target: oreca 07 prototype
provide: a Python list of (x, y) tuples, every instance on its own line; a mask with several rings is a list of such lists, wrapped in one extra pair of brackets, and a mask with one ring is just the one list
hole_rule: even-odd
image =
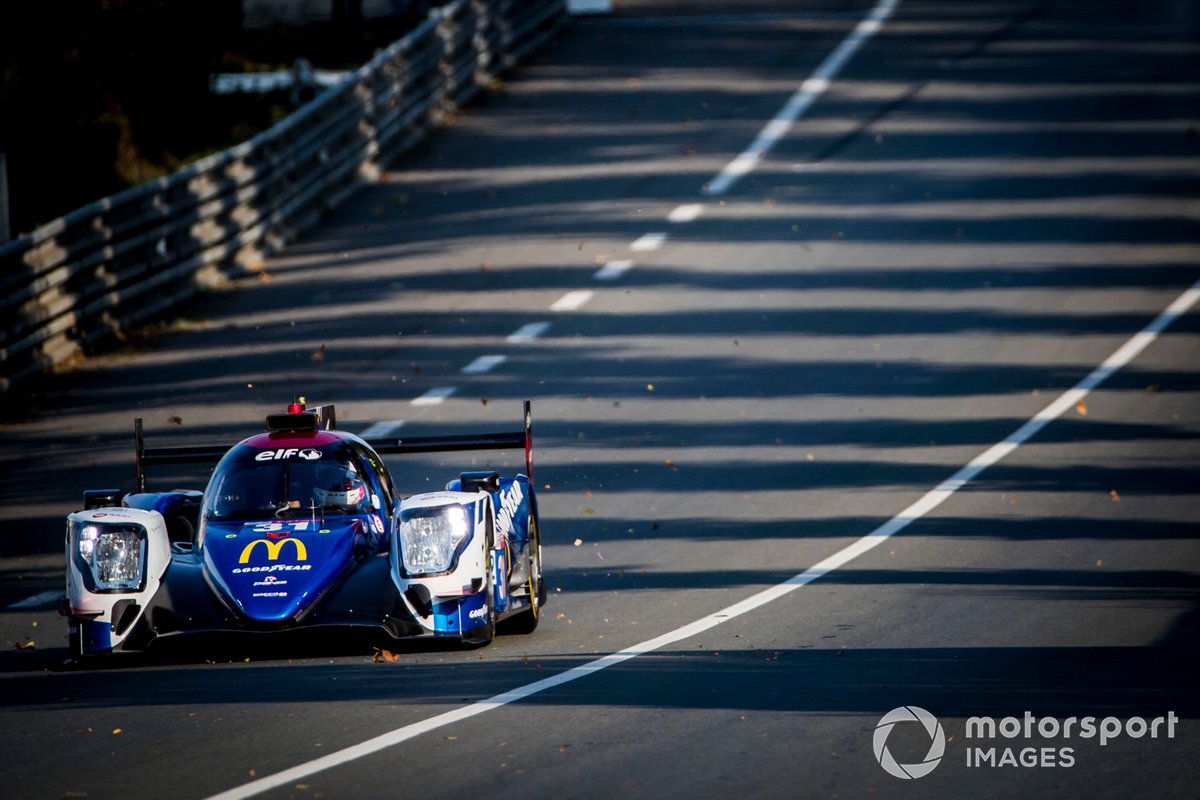
[[(135, 420), (136, 491), (88, 490), (84, 510), (69, 514), (66, 535), (66, 615), (74, 658), (146, 649), (158, 639), (191, 633), (233, 631), (265, 634), (315, 626), (368, 626), (397, 638), (416, 636), (452, 637), (471, 644), (488, 644), (502, 620), (506, 631), (532, 633), (546, 598), (532, 470), (531, 410), (525, 402), (523, 431), (368, 441), (337, 429), (333, 406), (308, 409), (301, 402), (267, 418), (266, 431), (228, 447), (145, 448), (140, 419)], [(382, 456), (447, 451), (525, 449), (526, 473), (504, 478), (494, 471), (464, 471), (442, 490), (400, 498)], [(145, 469), (155, 464), (216, 463), (205, 491), (146, 491)]]

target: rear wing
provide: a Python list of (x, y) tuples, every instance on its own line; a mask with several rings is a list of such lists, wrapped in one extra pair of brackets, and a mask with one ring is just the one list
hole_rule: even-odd
[[(524, 447), (527, 475), (532, 483), (533, 476), (532, 425), (531, 400), (525, 400), (523, 405), (524, 419), (523, 430), (509, 432), (368, 440), (368, 444), (380, 455), (511, 449)], [(168, 464), (215, 464), (229, 451), (229, 446), (195, 446), (147, 448), (144, 442), (142, 417), (135, 418), (135, 463), (137, 492), (145, 492), (145, 469), (147, 465)], [(305, 414), (314, 416), (317, 427), (324, 430), (335, 430), (336, 420), (334, 405), (327, 405), (305, 410)], [(269, 424), (275, 419), (274, 415), (268, 418)]]
[(532, 483), (533, 477), (532, 429), (531, 401), (525, 400), (523, 405), (524, 419), (523, 430), (511, 432), (423, 437), (408, 437), (368, 440), (368, 444), (380, 455), (462, 451), (475, 451), (508, 449), (524, 447), (527, 475)]

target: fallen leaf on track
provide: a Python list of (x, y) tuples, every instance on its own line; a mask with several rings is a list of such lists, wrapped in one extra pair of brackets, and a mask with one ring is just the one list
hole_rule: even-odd
[(1110, 497), (1113, 503), (1120, 503), (1120, 496), (1116, 489), (1110, 491)]
[(373, 663), (396, 662), (401, 660), (401, 656), (393, 652), (387, 650), (377, 649), (373, 657)]
[(1077, 413), (1081, 416), (1087, 416), (1088, 412), (1087, 406), (1083, 400), (1080, 400), (1075, 406)]

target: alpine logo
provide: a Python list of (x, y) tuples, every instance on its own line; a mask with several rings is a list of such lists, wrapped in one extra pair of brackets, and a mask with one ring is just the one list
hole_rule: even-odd
[(261, 462), (276, 460), (285, 460), (293, 458), (298, 458), (308, 461), (319, 460), (322, 456), (321, 450), (313, 448), (281, 448), (272, 450), (265, 450), (259, 453), (255, 456), (255, 460)]

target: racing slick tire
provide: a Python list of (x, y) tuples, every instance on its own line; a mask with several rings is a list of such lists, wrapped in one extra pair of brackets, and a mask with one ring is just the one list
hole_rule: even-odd
[(531, 604), (530, 609), (501, 623), (500, 628), (502, 633), (519, 635), (532, 633), (537, 628), (543, 607), (546, 601), (546, 586), (542, 574), (540, 540), (536, 522), (531, 518), (530, 531), (528, 573), (527, 589)]

